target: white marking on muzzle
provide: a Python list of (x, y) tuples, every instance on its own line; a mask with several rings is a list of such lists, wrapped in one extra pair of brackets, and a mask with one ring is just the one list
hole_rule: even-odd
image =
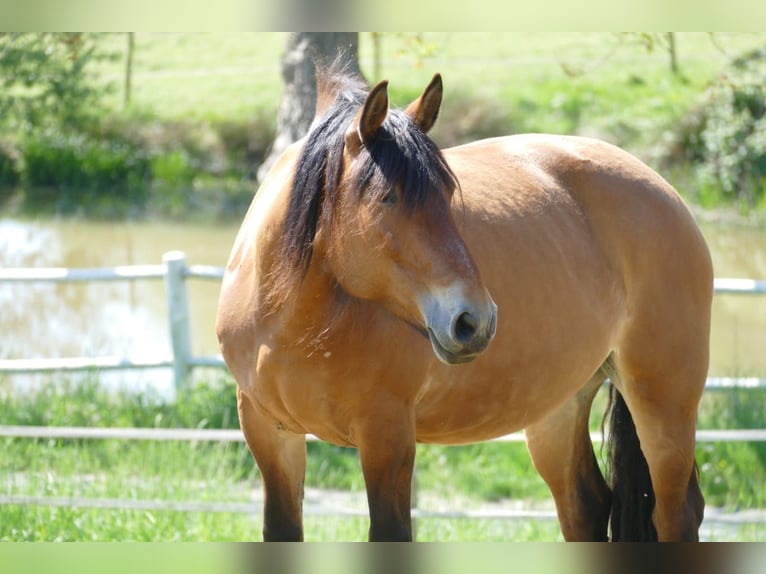
[(464, 284), (459, 281), (447, 287), (434, 288), (421, 299), (421, 307), (434, 352), (439, 359), (448, 364), (455, 364), (470, 361), (484, 350), (495, 334), (497, 308), (488, 293), (479, 300), (468, 298)]

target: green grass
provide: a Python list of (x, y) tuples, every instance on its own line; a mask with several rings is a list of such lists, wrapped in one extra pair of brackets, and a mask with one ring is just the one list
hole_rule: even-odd
[[(41, 507), (25, 507), (8, 505), (3, 508), (2, 518), (5, 524), (0, 532), (0, 541), (52, 542), (63, 541), (94, 542), (223, 542), (260, 540), (261, 524), (260, 516), (218, 513), (92, 510)], [(464, 541), (505, 542), (561, 541), (560, 530), (554, 521), (540, 522), (458, 519), (422, 519), (417, 522), (417, 537), (419, 541), (459, 542)], [(335, 541), (362, 542), (367, 539), (368, 519), (359, 517), (306, 517), (305, 522), (305, 541), (310, 542)]]
[[(261, 113), (271, 113), (276, 110), (281, 92), (281, 81), (279, 58), (284, 47), (286, 35), (282, 33), (255, 34), (251, 33), (203, 33), (199, 34), (159, 33), (136, 33), (135, 40), (131, 105), (132, 111), (150, 114), (164, 122), (190, 122), (230, 120), (244, 122)], [(123, 87), (125, 68), (125, 56), (113, 62), (103, 64), (98, 73), (101, 78), (118, 86), (107, 103), (114, 111), (122, 109), (124, 96)], [(104, 49), (124, 55), (127, 49), (127, 34), (106, 34), (103, 38)]]
[[(677, 33), (677, 42), (681, 74), (678, 78), (670, 73), (667, 52), (659, 42), (649, 51), (632, 35), (602, 33), (455, 33), (383, 34), (380, 77), (389, 78), (393, 104), (401, 107), (417, 96), (435, 71), (442, 72), (445, 84), (444, 111), (433, 135), (446, 143), (506, 130), (525, 131), (580, 132), (604, 135), (620, 143), (637, 142), (646, 147), (662, 138), (666, 129), (692, 106), (696, 97), (731, 58), (766, 41), (766, 34), (733, 34)], [(172, 34), (140, 33), (136, 35), (132, 109), (149, 113), (161, 122), (244, 121), (266, 115), (274, 116), (282, 90), (279, 60), (287, 37), (281, 33), (205, 34)], [(117, 112), (123, 107), (121, 85), (125, 66), (123, 58), (103, 65), (99, 75), (121, 87), (110, 97), (110, 107)], [(360, 65), (369, 79), (376, 82), (371, 35), (360, 34)], [(117, 53), (125, 52), (125, 34), (105, 35), (104, 45)]]
[[(253, 513), (106, 509), (4, 504), (0, 506), (0, 540), (52, 541), (56, 540), (105, 541), (230, 541), (259, 539), (261, 530), (259, 474), (244, 443), (195, 443), (170, 441), (7, 439), (0, 440), (0, 476), (4, 477), (1, 495), (252, 505)], [(199, 385), (189, 397), (169, 405), (145, 395), (109, 394), (100, 388), (95, 377), (79, 385), (55, 380), (35, 394), (20, 395), (7, 390), (0, 394), (0, 424), (92, 426), (116, 426), (237, 428), (233, 386), (227, 379)], [(522, 500), (525, 507), (552, 508), (547, 488), (530, 464), (524, 445), (488, 443), (461, 447), (419, 445), (417, 462), (418, 506), (425, 510), (457, 510)], [(764, 444), (699, 444), (698, 457), (702, 471), (702, 487), (709, 505), (735, 510), (766, 507), (762, 485), (766, 483)], [(562, 537), (555, 521), (420, 518), (417, 523), (418, 539), (447, 541), (558, 540)], [(365, 511), (364, 487), (356, 451), (321, 443), (308, 443), (307, 506), (325, 500), (328, 488), (353, 494), (343, 495), (344, 505)], [(705, 395), (700, 417), (700, 428), (764, 428), (763, 392), (744, 391), (740, 393)], [(331, 517), (307, 516), (305, 529), (307, 540), (365, 540), (368, 522), (366, 517)], [(713, 529), (715, 539), (765, 540), (764, 526), (750, 525), (735, 529)], [(593, 414), (594, 425), (600, 420), (600, 412)]]
[[(701, 472), (703, 491), (709, 503), (731, 509), (754, 508), (766, 508), (766, 442), (754, 443), (707, 443), (698, 445), (697, 457)], [(708, 393), (703, 397), (699, 418), (699, 427), (707, 429), (735, 428), (740, 429), (766, 429), (766, 389)]]

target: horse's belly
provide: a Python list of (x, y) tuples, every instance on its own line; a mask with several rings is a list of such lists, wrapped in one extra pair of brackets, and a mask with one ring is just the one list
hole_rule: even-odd
[(500, 385), (494, 385), (484, 380), (463, 383), (463, 387), (476, 387), (483, 389), (484, 393), (478, 393), (476, 388), (454, 388), (450, 396), (425, 404), (417, 411), (417, 441), (444, 444), (460, 444), (484, 441), (519, 431), (540, 420), (577, 392), (590, 379), (588, 375), (582, 375), (576, 378), (567, 377), (556, 380), (523, 379), (514, 377), (506, 377)]
[(614, 330), (609, 325), (592, 322), (586, 325), (562, 324), (557, 338), (552, 333), (536, 338), (521, 334), (533, 332), (528, 330), (500, 331), (486, 352), (473, 363), (456, 368), (436, 366), (430, 373), (416, 407), (418, 441), (453, 444), (483, 441), (521, 430), (542, 419), (572, 396), (590, 380), (610, 353)]

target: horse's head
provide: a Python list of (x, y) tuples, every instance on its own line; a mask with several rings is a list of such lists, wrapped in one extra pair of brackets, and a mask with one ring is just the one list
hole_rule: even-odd
[[(379, 83), (367, 94), (357, 92), (355, 103), (343, 122), (331, 110), (307, 139), (306, 149), (329, 137), (335, 131), (334, 144), (325, 144), (322, 191), (309, 197), (304, 193), (300, 202), (304, 207), (314, 202), (312, 210), (317, 213), (313, 234), (309, 239), (315, 254), (345, 292), (359, 299), (375, 302), (427, 335), (438, 358), (449, 365), (470, 361), (485, 349), (495, 334), (497, 308), (482, 282), (478, 269), (456, 226), (450, 206), (459, 184), (437, 147), (426, 134), (436, 120), (442, 97), (442, 83), (437, 74), (420, 97), (404, 110), (390, 110), (386, 82)], [(307, 177), (300, 168), (315, 162), (301, 161), (297, 170), (292, 193)], [(341, 94), (333, 105), (349, 107), (349, 98)], [(307, 269), (312, 254), (308, 254), (303, 257)]]

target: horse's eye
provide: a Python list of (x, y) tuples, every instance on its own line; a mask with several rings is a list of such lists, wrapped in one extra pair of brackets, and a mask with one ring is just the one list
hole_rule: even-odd
[(388, 187), (387, 191), (380, 198), (380, 203), (387, 205), (394, 205), (398, 202), (397, 190), (396, 186), (393, 185)]

